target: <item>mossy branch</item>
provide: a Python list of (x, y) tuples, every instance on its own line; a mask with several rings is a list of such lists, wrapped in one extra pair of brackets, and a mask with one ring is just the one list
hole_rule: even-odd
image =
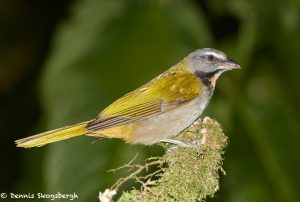
[[(141, 190), (134, 189), (130, 191), (122, 193), (118, 201), (184, 201), (202, 201), (209, 197), (213, 197), (215, 193), (219, 188), (219, 175), (220, 171), (226, 174), (222, 168), (222, 163), (224, 150), (227, 145), (227, 138), (224, 134), (220, 124), (214, 120), (207, 117), (202, 121), (199, 119), (192, 125), (175, 138), (178, 140), (188, 142), (196, 142), (203, 153), (200, 155), (196, 148), (188, 147), (175, 147), (169, 144), (162, 144), (167, 152), (161, 157), (150, 158), (144, 165), (138, 164), (133, 164), (136, 157), (130, 162), (114, 171), (124, 168), (126, 168), (132, 173), (125, 177), (120, 179), (109, 189), (99, 195), (100, 201), (112, 201), (112, 197), (125, 182), (132, 179), (141, 184)], [(147, 172), (149, 168), (154, 166), (157, 168), (153, 172), (140, 175), (145, 171)]]

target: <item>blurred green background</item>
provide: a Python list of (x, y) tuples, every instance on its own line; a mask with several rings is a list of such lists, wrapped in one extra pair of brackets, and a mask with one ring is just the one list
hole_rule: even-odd
[(227, 73), (219, 79), (215, 94), (205, 114), (218, 120), (222, 125), (230, 140), (225, 157), (224, 165), (227, 175), (221, 177), (220, 190), (212, 201), (248, 202), (300, 201), (299, 149), (300, 137), (300, 64), (300, 0), (250, 0), (207, 0), (203, 1), (191, 0), (78, 0), (74, 1), (66, 0), (39, 1), (35, 0), (20, 0), (10, 1), (0, 0), (0, 125), (1, 143), (0, 192), (12, 193), (77, 193), (79, 197), (76, 201), (97, 201), (98, 192), (110, 186), (122, 173), (107, 173), (108, 169), (115, 168), (127, 162), (138, 152), (141, 161), (147, 157), (163, 153), (159, 146), (146, 147), (137, 145), (131, 146), (119, 140), (102, 140), (92, 144), (93, 138), (81, 137), (39, 148), (29, 149), (16, 148), (13, 140), (54, 128), (94, 118), (102, 109), (117, 98), (143, 84), (162, 72), (196, 49), (206, 47), (212, 47), (222, 50), (241, 64), (243, 70)]

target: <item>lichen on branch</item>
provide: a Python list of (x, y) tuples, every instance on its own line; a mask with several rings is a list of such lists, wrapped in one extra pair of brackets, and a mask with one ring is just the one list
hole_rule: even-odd
[[(118, 180), (111, 188), (106, 190), (107, 193), (116, 192), (127, 181), (132, 179), (141, 184), (141, 188), (131, 190), (127, 192), (123, 192), (118, 201), (126, 202), (127, 201), (203, 201), (208, 197), (213, 197), (216, 192), (219, 188), (219, 177), (220, 171), (225, 174), (222, 165), (224, 150), (227, 145), (227, 138), (224, 134), (221, 125), (215, 120), (205, 117), (202, 122), (200, 118), (193, 124), (176, 137), (174, 139), (186, 142), (198, 143), (199, 148), (189, 147), (174, 147), (174, 145), (164, 143), (162, 146), (166, 149), (166, 153), (161, 157), (149, 158), (145, 164), (134, 164), (134, 159), (120, 168), (129, 170), (131, 174)], [(99, 201), (110, 201), (112, 196), (106, 198), (103, 192)], [(147, 173), (148, 169), (154, 166), (154, 171)], [(203, 151), (199, 156), (199, 150)]]

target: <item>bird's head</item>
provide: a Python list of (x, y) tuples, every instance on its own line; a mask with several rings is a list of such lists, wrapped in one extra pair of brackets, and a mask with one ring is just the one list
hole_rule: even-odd
[(200, 49), (193, 52), (188, 56), (189, 66), (190, 67), (192, 72), (201, 79), (204, 84), (211, 85), (214, 89), (216, 82), (216, 81), (223, 72), (230, 70), (239, 69), (241, 68), (239, 64), (225, 55), (224, 53), (218, 50), (211, 48), (202, 48), (204, 49)]

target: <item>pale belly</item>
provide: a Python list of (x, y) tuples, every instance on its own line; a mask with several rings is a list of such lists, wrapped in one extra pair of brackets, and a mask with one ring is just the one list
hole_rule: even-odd
[(182, 131), (193, 123), (202, 113), (206, 107), (211, 97), (210, 92), (204, 93), (185, 105), (178, 108), (154, 117), (147, 119), (140, 123), (134, 134), (131, 143), (149, 144), (153, 144), (158, 142), (161, 140), (170, 138), (177, 135)]

